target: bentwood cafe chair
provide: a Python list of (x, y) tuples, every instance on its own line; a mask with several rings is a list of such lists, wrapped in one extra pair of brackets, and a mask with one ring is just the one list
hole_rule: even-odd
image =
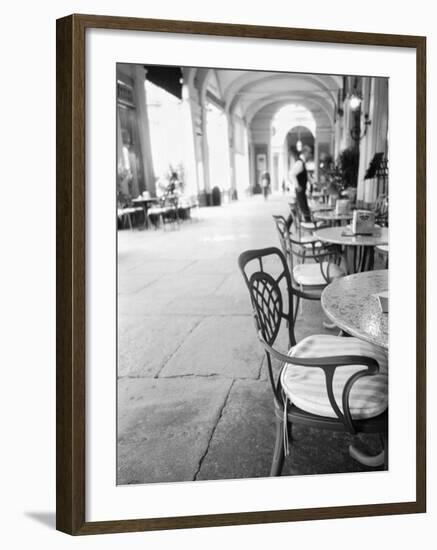
[(290, 272), (293, 288), (299, 287), (299, 291), (295, 290), (296, 299), (294, 313), (294, 320), (296, 320), (300, 299), (315, 300), (320, 300), (323, 289), (333, 280), (345, 275), (345, 271), (341, 265), (343, 257), (340, 249), (334, 245), (324, 245), (319, 241), (308, 242), (297, 240), (291, 232), (284, 217), (277, 215), (273, 216), (279, 238), (280, 244)]
[[(381, 435), (382, 453), (372, 457), (360, 452), (353, 446), (348, 447), (351, 456), (367, 466), (379, 466), (388, 467), (388, 375), (387, 356), (384, 350), (357, 338), (326, 335), (309, 336), (297, 343), (294, 335), (293, 304), (295, 294), (284, 256), (279, 249), (273, 247), (257, 250), (247, 250), (239, 256), (239, 266), (249, 291), (257, 334), (265, 352), (269, 378), (273, 396), (276, 425), (276, 438), (270, 475), (275, 477), (281, 475), (285, 455), (289, 453), (293, 423), (336, 432), (346, 432), (350, 434), (372, 433)], [(284, 354), (277, 349), (278, 334), (284, 330), (288, 341), (288, 348)], [(274, 358), (279, 361), (281, 366), (278, 374), (273, 362)]]

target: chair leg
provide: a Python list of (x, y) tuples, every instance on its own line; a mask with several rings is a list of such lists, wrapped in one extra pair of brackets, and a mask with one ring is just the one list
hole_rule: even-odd
[(361, 464), (368, 467), (378, 467), (382, 465), (386, 465), (388, 455), (388, 451), (387, 436), (382, 434), (381, 437), (383, 438), (385, 437), (384, 449), (378, 454), (373, 456), (366, 453), (358, 449), (353, 445), (349, 445), (349, 453), (352, 458)]
[(295, 440), (293, 434), (293, 424), (290, 422), (288, 422), (287, 427), (288, 435), (288, 439), (289, 443), (293, 443)]
[(277, 418), (276, 421), (276, 437), (273, 458), (271, 466), (270, 475), (272, 477), (280, 476), (282, 471), (284, 459), (284, 443), (283, 436), (284, 438), (283, 429), (283, 422)]
[(296, 299), (295, 309), (293, 317), (293, 323), (295, 323), (297, 318), (298, 310), (299, 306), (300, 296), (297, 296)]

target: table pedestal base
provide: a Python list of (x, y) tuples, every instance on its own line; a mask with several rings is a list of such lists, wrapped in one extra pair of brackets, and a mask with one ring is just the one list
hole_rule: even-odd
[(366, 271), (372, 271), (374, 266), (374, 246), (346, 246), (344, 251), (347, 273), (350, 274), (360, 273)]

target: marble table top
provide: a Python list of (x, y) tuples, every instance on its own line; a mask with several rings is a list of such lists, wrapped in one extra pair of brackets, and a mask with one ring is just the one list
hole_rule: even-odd
[(321, 296), (322, 307), (329, 319), (337, 326), (349, 334), (384, 348), (388, 350), (388, 314), (381, 311), (378, 300), (373, 294), (388, 290), (388, 270), (377, 270), (352, 275), (337, 279), (326, 287)]
[(347, 227), (341, 226), (339, 227), (331, 227), (317, 230), (313, 232), (314, 236), (319, 240), (336, 244), (351, 246), (374, 246), (388, 244), (388, 228), (378, 228), (376, 233), (370, 236), (364, 235), (353, 236), (344, 234), (351, 230)]
[(354, 217), (352, 212), (346, 213), (336, 213), (335, 210), (331, 210), (327, 211), (314, 211), (314, 218), (318, 220), (330, 221), (345, 220), (350, 220)]
[(309, 202), (309, 207), (312, 212), (333, 211), (334, 207), (326, 203)]
[(149, 203), (158, 202), (158, 199), (155, 197), (139, 197), (132, 199), (133, 204), (134, 203), (142, 203), (146, 204)]

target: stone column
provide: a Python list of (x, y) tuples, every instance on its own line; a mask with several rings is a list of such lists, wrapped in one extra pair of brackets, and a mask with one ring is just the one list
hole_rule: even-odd
[(248, 130), (248, 136), (249, 158), (249, 178), (250, 180), (249, 183), (251, 191), (256, 182), (256, 169), (255, 165), (256, 161), (255, 154), (255, 148), (254, 144), (251, 130)]
[(317, 129), (316, 127), (314, 146), (314, 167), (315, 165), (314, 175), (315, 181), (318, 182), (319, 178), (319, 138)]
[(143, 170), (146, 188), (152, 196), (156, 194), (155, 174), (154, 174), (148, 118), (145, 85), (146, 70), (140, 65), (135, 65), (134, 75), (134, 87), (136, 102), (136, 106), (140, 147), (143, 165)]
[(205, 105), (202, 105), (202, 143), (203, 163), (205, 190), (208, 194), (210, 191), (210, 184), (209, 161), (209, 152), (207, 132), (207, 110)]
[[(367, 132), (360, 145), (360, 160), (359, 183), (357, 198), (362, 201), (367, 205), (372, 204), (376, 199), (376, 182), (372, 179), (364, 180), (365, 173), (375, 153), (382, 152), (387, 155), (388, 144), (387, 142), (388, 120), (388, 80), (384, 78), (369, 78), (365, 80), (364, 96), (362, 116), (367, 112), (371, 123), (367, 128)], [(363, 126), (364, 120), (361, 121)]]
[(228, 125), (228, 135), (229, 157), (230, 164), (229, 169), (230, 169), (231, 195), (231, 200), (237, 197), (236, 167), (235, 162), (235, 154), (236, 150), (235, 143), (236, 136), (235, 135), (235, 123), (233, 117), (227, 113), (226, 114)]
[[(360, 145), (359, 169), (358, 173), (357, 198), (358, 203), (365, 203), (366, 187), (367, 183), (364, 177), (366, 171), (369, 163), (369, 158), (370, 154), (369, 151), (372, 147), (372, 137), (368, 126), (367, 128), (367, 132), (364, 138), (360, 142), (359, 147)], [(372, 81), (373, 79), (365, 77), (363, 80), (363, 99), (361, 107), (361, 127), (363, 132), (365, 127), (364, 123), (365, 121), (364, 115), (369, 112), (369, 118), (371, 109), (370, 100), (372, 93)]]

